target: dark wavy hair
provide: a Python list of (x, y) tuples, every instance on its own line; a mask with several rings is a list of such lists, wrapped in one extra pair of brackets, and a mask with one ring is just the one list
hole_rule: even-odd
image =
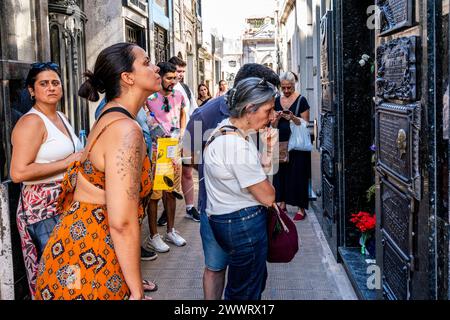
[(185, 67), (187, 65), (185, 61), (184, 61), (180, 58), (176, 56), (171, 57), (168, 61), (176, 66)]
[(86, 79), (79, 89), (78, 94), (79, 96), (94, 102), (100, 99), (99, 93), (105, 93), (106, 101), (109, 101), (121, 95), (120, 79), (123, 72), (133, 72), (133, 64), (135, 60), (135, 56), (132, 51), (136, 44), (128, 43), (117, 43), (101, 51), (97, 58), (93, 72), (89, 71), (89, 70), (84, 73)]
[(159, 75), (162, 77), (166, 74), (171, 72), (174, 73), (176, 72), (176, 65), (173, 64), (169, 62), (159, 62), (157, 65), (159, 69)]
[[(60, 72), (59, 67), (58, 65), (52, 62), (48, 62), (42, 63), (38, 62), (32, 64), (25, 81), (25, 87), (28, 88), (34, 88), (37, 77), (41, 72), (47, 71), (51, 71), (55, 72), (58, 76), (61, 81), (61, 76)], [(28, 94), (30, 97), (32, 106), (36, 103), (36, 100), (29, 95), (29, 92)]]
[(271, 69), (261, 64), (253, 63), (247, 63), (242, 66), (237, 73), (234, 82), (234, 86), (244, 79), (251, 77), (256, 77), (265, 79), (268, 82), (272, 84), (276, 87), (280, 87), (280, 79), (278, 75)]

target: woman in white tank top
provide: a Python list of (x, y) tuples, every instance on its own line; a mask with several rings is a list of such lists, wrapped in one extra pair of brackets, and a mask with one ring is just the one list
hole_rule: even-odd
[(10, 176), (15, 183), (24, 183), (17, 211), (17, 221), (31, 296), (35, 295), (35, 284), (39, 259), (37, 250), (27, 231), (27, 226), (56, 215), (56, 200), (61, 191), (60, 183), (63, 178), (66, 169), (71, 163), (80, 159), (80, 143), (73, 129), (63, 114), (57, 111), (57, 105), (62, 97), (62, 88), (58, 65), (49, 62), (45, 63), (36, 63), (32, 65), (26, 80), (26, 85), (33, 100), (33, 108), (18, 121), (12, 133), (12, 142), (13, 148), (10, 172)]

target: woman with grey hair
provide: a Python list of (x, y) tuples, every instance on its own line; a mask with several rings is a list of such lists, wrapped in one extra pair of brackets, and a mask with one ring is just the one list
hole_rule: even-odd
[[(308, 209), (309, 199), (308, 188), (311, 175), (311, 152), (305, 151), (291, 150), (289, 153), (289, 162), (280, 164), (278, 172), (274, 177), (273, 181), (276, 191), (276, 201), (280, 204), (280, 208), (286, 211), (286, 203), (299, 208), (294, 218), (295, 221), (302, 220), (306, 217), (306, 210)], [(280, 77), (283, 96), (276, 99), (275, 104), (276, 118), (271, 127), (279, 128), (279, 140), (281, 149), (281, 143), (289, 140), (291, 134), (290, 123), (292, 120), (298, 126), (302, 120), (309, 122), (309, 111), (310, 107), (306, 98), (294, 89), (299, 77), (294, 72), (285, 72)]]
[(267, 178), (262, 168), (257, 149), (248, 135), (252, 132), (266, 128), (274, 118), (273, 106), (276, 89), (273, 85), (260, 78), (249, 78), (239, 82), (236, 87), (229, 91), (226, 97), (230, 110), (230, 117), (221, 122), (206, 144), (204, 156), (205, 165), (204, 167), (207, 202), (206, 212), (215, 237), (218, 243), (228, 255), (229, 266), (227, 286), (225, 290), (225, 300), (259, 300), (264, 289), (267, 276), (266, 260), (268, 244), (267, 239), (266, 220), (267, 208), (273, 204), (275, 199), (275, 190)]

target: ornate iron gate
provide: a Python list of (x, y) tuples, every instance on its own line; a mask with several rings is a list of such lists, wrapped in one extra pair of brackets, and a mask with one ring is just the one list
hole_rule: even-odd
[(89, 130), (89, 114), (86, 101), (78, 96), (78, 89), (82, 82), (82, 76), (85, 69), (85, 52), (84, 27), (86, 20), (86, 16), (82, 11), (82, 1), (68, 0), (50, 0), (48, 5), (49, 11), (49, 22), (51, 53), (52, 60), (58, 63), (61, 68), (61, 74), (63, 83), (64, 95), (61, 105), (61, 109), (68, 117), (77, 133), (81, 129)]
[(337, 213), (336, 204), (336, 184), (338, 180), (336, 174), (336, 149), (335, 137), (337, 128), (335, 107), (334, 86), (334, 78), (335, 72), (333, 36), (332, 37), (333, 25), (333, 11), (329, 11), (322, 17), (320, 27), (320, 38), (321, 48), (320, 53), (322, 98), (321, 101), (321, 120), (320, 143), (321, 157), (322, 179), (322, 195), (323, 215), (321, 221), (323, 229), (329, 243), (334, 244), (330, 246), (334, 254), (337, 255), (337, 221), (336, 217)]
[(169, 59), (169, 42), (167, 32), (165, 29), (155, 24), (155, 62), (157, 63), (161, 62), (166, 61)]

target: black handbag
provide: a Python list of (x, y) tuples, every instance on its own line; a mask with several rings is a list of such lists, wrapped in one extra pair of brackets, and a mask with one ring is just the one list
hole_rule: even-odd
[(55, 226), (59, 221), (60, 217), (59, 214), (54, 216), (40, 221), (27, 226), (27, 230), (35, 246), (37, 251), (37, 256), (39, 260), (43, 252), (53, 230)]
[[(55, 226), (60, 220), (60, 215), (58, 214), (49, 218), (47, 218), (29, 225), (26, 217), (26, 213), (24, 213), (25, 220), (27, 225), (26, 229), (32, 241), (36, 248), (38, 260), (39, 260), (43, 252), (53, 230)], [(21, 192), (22, 206), (24, 205), (22, 191)]]

